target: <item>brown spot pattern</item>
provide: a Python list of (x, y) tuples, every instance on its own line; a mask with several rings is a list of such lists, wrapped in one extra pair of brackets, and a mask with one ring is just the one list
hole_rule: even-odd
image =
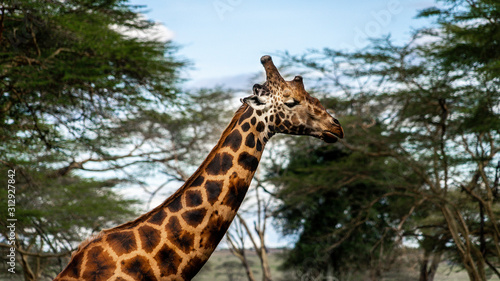
[(65, 270), (61, 273), (61, 277), (79, 278), (80, 276), (80, 271), (82, 266), (83, 258), (83, 252), (80, 252), (74, 256), (71, 261), (70, 265), (67, 266)]
[(161, 225), (166, 216), (166, 212), (162, 209), (160, 209), (153, 215), (151, 217), (147, 222), (157, 225)]
[(107, 243), (118, 256), (129, 253), (136, 249), (137, 247), (134, 235), (132, 231), (123, 231), (121, 232), (116, 232), (108, 234), (106, 238)]
[(237, 130), (235, 130), (229, 134), (224, 141), (222, 146), (224, 147), (228, 146), (229, 147), (235, 152), (239, 149), (240, 146), (242, 141), (242, 137), (241, 133)]
[(246, 152), (243, 152), (239, 155), (238, 160), (238, 164), (242, 166), (245, 169), (250, 171), (254, 171), (257, 169), (259, 162), (259, 160), (254, 156)]
[(85, 265), (85, 271), (82, 275), (82, 279), (92, 281), (106, 280), (110, 278), (114, 273), (116, 266), (113, 260), (109, 254), (100, 246), (95, 246), (88, 251), (87, 256), (87, 261)]
[(206, 239), (205, 248), (210, 251), (213, 251), (217, 246), (221, 240), (224, 236), (228, 228), (231, 223), (232, 222), (228, 220), (224, 220), (221, 216), (212, 216), (209, 221), (205, 230), (208, 234), (206, 235)]
[(181, 195), (178, 195), (168, 206), (169, 210), (172, 212), (177, 212), (182, 209), (182, 206)]
[(227, 193), (222, 202), (225, 205), (229, 207), (233, 210), (236, 211), (239, 207), (243, 200), (246, 194), (248, 187), (248, 185), (245, 180), (238, 177), (236, 173), (233, 173), (230, 178), (229, 183), (229, 189)]
[(277, 114), (276, 116), (276, 120), (275, 124), (278, 125), (280, 125), (281, 121), (281, 119)]
[(177, 217), (174, 216), (169, 219), (169, 221), (166, 226), (167, 233), (167, 237), (171, 242), (173, 244), (178, 248), (184, 252), (187, 253), (191, 251), (193, 247), (194, 241), (194, 235), (190, 233), (183, 230), (181, 226)]
[(263, 132), (265, 128), (265, 126), (263, 122), (261, 121), (257, 124), (256, 129), (258, 132)]
[(200, 205), (203, 201), (201, 192), (198, 190), (188, 190), (185, 195), (186, 203), (187, 206), (190, 207), (195, 207)]
[(254, 109), (253, 108), (249, 106), (246, 111), (242, 114), (239, 120), (238, 124), (240, 124), (245, 120), (252, 116), (254, 112)]
[(201, 176), (199, 176), (192, 182), (190, 186), (193, 187), (194, 187), (202, 185), (203, 181), (204, 183), (204, 177), (200, 175)]
[(222, 190), (223, 181), (207, 181), (205, 186), (207, 195), (208, 202), (212, 205), (216, 202)]
[(150, 226), (144, 225), (146, 226), (141, 226), (138, 230), (141, 241), (142, 248), (143, 248), (145, 252), (149, 253), (153, 251), (160, 242), (161, 240), (161, 235), (160, 231)]
[(217, 153), (212, 160), (207, 166), (206, 170), (208, 174), (213, 175), (225, 174), (232, 166), (232, 164), (233, 156), (232, 156), (227, 153)]
[(205, 264), (206, 260), (204, 261), (197, 257), (195, 257), (190, 260), (189, 260), (187, 264), (183, 269), (181, 274), (184, 279), (187, 280), (191, 280), (199, 271), (204, 264)]
[(258, 139), (256, 143), (256, 147), (257, 151), (262, 151), (263, 147), (262, 146), (262, 142)]
[(246, 138), (245, 143), (246, 146), (252, 148), (256, 147), (255, 146), (255, 137), (253, 133), (249, 133)]
[(248, 123), (244, 123), (241, 127), (241, 129), (244, 131), (242, 132), (247, 132), (250, 128), (250, 124)]
[(159, 280), (155, 276), (149, 262), (145, 257), (141, 256), (137, 256), (123, 262), (122, 265), (122, 271), (136, 280), (147, 281), (152, 281)]
[(157, 253), (154, 258), (159, 266), (160, 270), (161, 277), (170, 276), (168, 275), (176, 274), (179, 266), (182, 261), (182, 259), (174, 250), (170, 248), (165, 244)]
[(203, 220), (206, 214), (207, 210), (203, 208), (199, 209), (197, 209), (184, 212), (182, 215), (182, 217), (186, 222), (188, 224), (191, 226), (195, 227), (199, 225)]

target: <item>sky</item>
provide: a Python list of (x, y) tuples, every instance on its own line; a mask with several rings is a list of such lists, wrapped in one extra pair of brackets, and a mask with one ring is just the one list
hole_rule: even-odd
[(326, 47), (335, 49), (354, 50), (364, 47), (370, 37), (380, 37), (390, 34), (396, 42), (406, 42), (410, 38), (412, 30), (429, 24), (429, 20), (415, 18), (418, 11), (434, 5), (434, 1), (426, 0), (381, 0), (321, 1), (317, 0), (305, 1), (290, 0), (286, 1), (276, 0), (265, 1), (259, 0), (219, 0), (197, 1), (131, 0), (129, 4), (146, 6), (140, 9), (145, 12), (146, 17), (163, 25), (161, 29), (164, 38), (170, 39), (180, 47), (178, 55), (192, 62), (192, 67), (183, 74), (189, 79), (188, 86), (214, 86), (214, 84), (225, 84), (226, 86), (243, 85), (245, 78), (258, 73), (262, 70), (259, 60), (261, 56), (267, 54), (271, 55), (286, 51), (292, 54), (301, 54), (310, 49), (321, 49)]
[[(409, 41), (413, 30), (430, 25), (429, 20), (414, 18), (419, 10), (433, 6), (435, 2), (424, 0), (393, 0), (309, 1), (253, 0), (212, 0), (204, 1), (130, 0), (131, 5), (145, 5), (145, 17), (158, 23), (154, 32), (155, 36), (171, 40), (179, 47), (178, 56), (191, 62), (192, 66), (182, 75), (189, 80), (186, 87), (212, 87), (218, 84), (240, 89), (247, 85), (251, 89), (250, 79), (263, 71), (260, 61), (260, 57), (267, 54), (271, 55), (286, 51), (297, 56), (311, 49), (329, 48), (347, 50), (360, 49), (368, 43), (368, 38), (379, 37), (390, 34), (397, 44)], [(283, 239), (275, 229), (269, 228), (267, 235), (267, 242), (270, 247), (289, 246), (293, 239)], [(131, 187), (123, 193), (138, 195), (139, 189)], [(155, 206), (164, 200), (157, 195), (152, 205)], [(165, 197), (172, 193), (176, 188), (166, 191)], [(275, 55), (275, 63), (279, 66), (279, 60)]]

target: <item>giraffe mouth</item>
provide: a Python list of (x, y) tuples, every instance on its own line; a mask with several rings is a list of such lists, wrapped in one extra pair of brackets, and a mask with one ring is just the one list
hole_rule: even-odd
[(323, 131), (320, 138), (327, 143), (333, 143), (337, 142), (339, 138), (343, 138), (343, 132), (339, 133), (337, 133), (330, 131)]

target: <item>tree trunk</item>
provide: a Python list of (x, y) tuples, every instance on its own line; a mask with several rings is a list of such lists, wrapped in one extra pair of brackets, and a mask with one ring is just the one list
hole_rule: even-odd
[[(441, 260), (442, 253), (440, 252), (434, 252), (433, 254), (429, 253), (428, 251), (425, 251), (423, 260), (421, 261), (420, 270), (420, 276), (419, 281), (433, 281), (438, 267)], [(429, 264), (429, 259), (432, 254), (432, 258), (431, 264)]]
[(22, 268), (23, 268), (24, 276), (25, 281), (35, 281), (37, 280), (35, 275), (32, 270), (27, 259), (27, 256), (22, 254), (20, 254), (21, 258), (20, 257)]
[(266, 249), (263, 243), (264, 243), (263, 237), (261, 240), (261, 247), (259, 255), (261, 256), (261, 266), (263, 271), (262, 280), (265, 281), (272, 281), (271, 275), (271, 271), (269, 265), (268, 257)]
[(238, 258), (245, 269), (246, 274), (249, 281), (256, 281), (252, 271), (251, 270), (250, 265), (249, 267), (248, 259), (246, 258), (244, 245), (240, 248), (236, 245), (232, 239), (230, 234), (227, 234), (226, 237), (229, 244), (230, 248), (229, 247), (231, 253)]
[(246, 274), (249, 281), (256, 281), (252, 271), (251, 270), (250, 265), (249, 267), (248, 260), (246, 258), (246, 256), (245, 255), (243, 260), (241, 260), (241, 261), (245, 269)]
[(435, 252), (437, 253), (434, 253), (432, 261), (429, 268), (427, 276), (428, 276), (428, 280), (426, 281), (433, 281), (441, 260), (442, 253), (438, 252), (440, 253)]
[(481, 254), (479, 249), (475, 247), (470, 240), (468, 229), (464, 223), (464, 219), (458, 211), (453, 212), (448, 206), (441, 206), (441, 210), (446, 221), (446, 223), (454, 242), (457, 247), (462, 263), (468, 274), (470, 281), (486, 281), (486, 277), (484, 268), (485, 264), (484, 259)]
[(327, 267), (325, 279), (327, 281), (335, 281), (338, 279), (334, 277), (334, 274), (333, 267), (329, 261), (327, 264)]

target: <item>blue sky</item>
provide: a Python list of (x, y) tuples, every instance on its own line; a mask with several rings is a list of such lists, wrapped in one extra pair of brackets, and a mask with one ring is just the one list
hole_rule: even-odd
[(418, 10), (435, 5), (433, 0), (362, 0), (340, 1), (308, 1), (216, 0), (200, 1), (130, 0), (131, 5), (145, 5), (146, 17), (166, 26), (170, 32), (168, 36), (181, 47), (179, 54), (193, 63), (193, 68), (187, 71), (186, 76), (191, 79), (190, 85), (208, 85), (212, 83), (229, 83), (233, 80), (261, 71), (259, 59), (262, 55), (288, 51), (293, 54), (300, 54), (310, 49), (321, 49), (325, 47), (337, 49), (355, 49), (363, 46), (368, 38), (390, 34), (398, 42), (403, 42), (409, 39), (412, 30), (428, 24), (428, 20), (414, 18)]

